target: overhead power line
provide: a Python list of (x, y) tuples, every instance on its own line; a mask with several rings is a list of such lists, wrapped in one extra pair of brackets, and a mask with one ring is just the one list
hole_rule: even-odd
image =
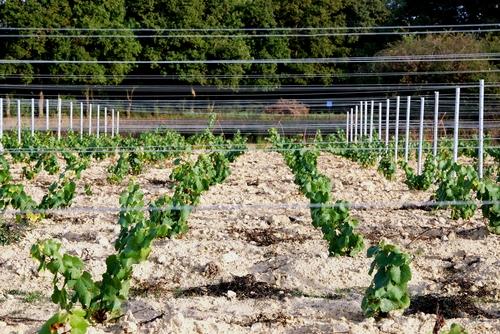
[[(227, 79), (231, 78), (250, 79), (262, 79), (313, 78), (340, 78), (363, 77), (409, 76), (469, 74), (484, 73), (499, 73), (500, 69), (484, 69), (480, 70), (423, 71), (401, 72), (355, 72), (319, 73), (280, 73), (258, 74), (195, 74), (132, 74), (124, 75), (124, 79), (136, 79), (159, 80), (195, 78), (202, 77), (205, 79)], [(85, 75), (73, 74), (39, 74), (35, 73), (26, 75), (15, 73), (11, 74), (3, 74), (3, 78), (8, 78), (19, 79), (27, 77), (41, 79), (56, 79), (60, 78), (69, 79), (92, 79), (94, 76), (90, 74)], [(106, 78), (115, 78), (115, 75), (99, 75), (99, 77)]]
[(387, 31), (359, 32), (353, 31), (347, 32), (295, 33), (269, 33), (247, 34), (165, 34), (163, 33), (142, 35), (144, 34), (57, 34), (53, 34), (50, 30), (46, 32), (42, 31), (37, 34), (0, 34), (0, 38), (38, 38), (42, 37), (53, 38), (134, 38), (142, 39), (149, 38), (164, 38), (168, 39), (177, 38), (311, 38), (318, 37), (353, 36), (406, 35), (448, 34), (449, 33), (480, 33), (499, 32), (500, 29), (462, 29), (458, 30), (447, 30), (431, 31), (427, 30), (419, 31)]
[(352, 57), (304, 58), (268, 59), (212, 59), (204, 60), (200, 59), (194, 60), (159, 60), (155, 61), (149, 60), (64, 60), (16, 59), (0, 59), (0, 64), (162, 64), (166, 65), (191, 64), (317, 64), (340, 63), (376, 63), (387, 62), (391, 63), (406, 62), (425, 62), (468, 61), (500, 60), (500, 53), (469, 53), (455, 54), (431, 54), (399, 56), (374, 56)]
[(168, 32), (179, 32), (194, 31), (198, 32), (211, 31), (215, 32), (222, 31), (228, 32), (241, 31), (333, 31), (356, 30), (373, 30), (406, 29), (441, 29), (464, 28), (500, 28), (500, 23), (485, 23), (483, 24), (462, 24), (432, 25), (403, 25), (381, 26), (358, 26), (350, 27), (346, 26), (340, 27), (269, 27), (235, 28), (215, 28), (211, 27), (205, 28), (91, 28), (69, 27), (0, 27), (0, 31), (35, 31), (39, 30), (62, 31), (114, 31), (155, 32), (159, 31)]

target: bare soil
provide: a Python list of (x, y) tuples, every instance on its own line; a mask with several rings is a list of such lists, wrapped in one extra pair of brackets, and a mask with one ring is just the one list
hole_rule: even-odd
[[(366, 237), (366, 248), (382, 239), (398, 245), (413, 255), (411, 283), (412, 305), (404, 314), (397, 312), (384, 320), (364, 319), (360, 306), (363, 295), (372, 278), (368, 274), (370, 260), (362, 253), (355, 257), (329, 257), (321, 232), (312, 226), (307, 200), (297, 189), (291, 173), (278, 153), (249, 151), (231, 165), (232, 174), (223, 184), (215, 185), (202, 196), (200, 205), (207, 210), (194, 210), (189, 219), (190, 231), (180, 239), (155, 241), (149, 261), (135, 267), (130, 300), (125, 306), (125, 315), (105, 326), (96, 324), (89, 333), (432, 333), (438, 307), (448, 329), (452, 322), (460, 323), (471, 333), (500, 333), (500, 238), (488, 233), (480, 211), (468, 221), (450, 219), (450, 211), (377, 209), (351, 211), (360, 220), (359, 231)], [(28, 256), (31, 245), (39, 239), (55, 238), (61, 241), (66, 251), (81, 256), (94, 277), (98, 278), (105, 269), (105, 257), (113, 252), (113, 243), (118, 233), (117, 214), (94, 212), (72, 212), (52, 216), (25, 231), (25, 237), (12, 245), (0, 246), (0, 333), (33, 333), (57, 309), (50, 301), (52, 277), (46, 273), (37, 273), (36, 263)], [(395, 181), (387, 181), (373, 168), (364, 169), (351, 161), (324, 153), (319, 160), (319, 169), (332, 180), (334, 198), (360, 203), (428, 200), (433, 192), (409, 191), (399, 173)], [(105, 181), (106, 167), (111, 161), (96, 162), (84, 174), (73, 206), (119, 207), (119, 195), (128, 182), (111, 186)], [(172, 166), (169, 161), (148, 168), (138, 178), (147, 200), (169, 192), (168, 179)], [(27, 191), (40, 200), (54, 176), (42, 174), (28, 184)], [(221, 204), (243, 204), (242, 208), (225, 210), (209, 207)], [(92, 185), (93, 196), (86, 196), (82, 190), (84, 182)], [(300, 208), (276, 208), (273, 204), (302, 204)], [(12, 170), (18, 179), (20, 166)]]

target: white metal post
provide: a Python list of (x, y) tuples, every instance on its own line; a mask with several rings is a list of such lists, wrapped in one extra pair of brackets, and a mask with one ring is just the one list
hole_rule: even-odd
[(406, 120), (405, 137), (405, 162), (408, 162), (409, 148), (409, 138), (410, 120), (410, 116), (411, 100), (411, 96), (407, 96)]
[(83, 110), (84, 108), (83, 106), (83, 102), (81, 102), (80, 105), (80, 139), (84, 138), (83, 137), (83, 128), (84, 120), (83, 116), (84, 114)]
[(35, 100), (33, 97), (31, 100), (31, 136), (34, 136), (35, 126)]
[(21, 141), (21, 110), (20, 101), (18, 98), (17, 103), (17, 128), (18, 142), (20, 145)]
[(418, 156), (418, 160), (417, 171), (418, 175), (420, 175), (422, 170), (422, 154), (423, 144), (424, 124), (424, 107), (425, 101), (424, 97), (421, 97), (420, 100), (421, 104), (420, 109), (420, 116), (419, 131), (419, 135)]
[(60, 140), (61, 138), (61, 127), (62, 109), (62, 101), (59, 97), (58, 99), (57, 110), (57, 139)]
[(49, 129), (49, 105), (50, 107), (49, 99), (46, 99), (46, 131), (50, 130)]
[(368, 133), (368, 101), (364, 101), (365, 118), (364, 121), (364, 136), (367, 137)]
[(434, 103), (435, 101), (434, 108), (434, 114), (433, 135), (433, 156), (435, 157), (437, 156), (438, 138), (438, 126), (439, 106), (439, 92), (435, 90), (435, 96)]
[(378, 129), (379, 127), (378, 136), (379, 141), (383, 140), (382, 139), (382, 103), (379, 103), (379, 124)]
[(360, 101), (359, 106), (359, 136), (361, 140), (363, 136), (363, 111), (364, 113), (363, 103), (364, 102)]
[(354, 134), (354, 111), (352, 107), (350, 110), (350, 138), (351, 142), (353, 142)]
[(355, 109), (355, 116), (354, 137), (354, 142), (357, 142), (358, 130), (358, 107), (356, 104)]
[(73, 131), (73, 103), (71, 100), (70, 102), (69, 115), (70, 131)]
[(374, 106), (374, 102), (375, 101), (371, 100), (370, 115), (370, 122), (369, 137), (369, 141), (372, 142), (373, 140), (373, 122)]
[(115, 133), (115, 112), (113, 108), (111, 111), (111, 136), (114, 137)]
[(389, 144), (389, 133), (390, 127), (389, 122), (390, 118), (389, 114), (390, 108), (390, 100), (388, 99), (386, 99), (386, 126), (385, 131), (386, 129), (385, 140), (385, 146), (387, 151)]
[(350, 116), (348, 111), (346, 114), (346, 131), (345, 129), (346, 137), (346, 143), (349, 143), (349, 118)]
[(120, 115), (119, 111), (117, 111), (116, 116), (116, 135), (119, 135), (119, 131), (120, 125), (119, 123), (120, 119)]
[(483, 125), (484, 119), (484, 80), (482, 79), (480, 80), (479, 99), (479, 138), (478, 167), (478, 175), (481, 180), (483, 177), (483, 151), (484, 129), (484, 123)]
[(99, 138), (100, 130), (100, 105), (97, 105), (96, 122), (96, 134), (97, 138)]
[(397, 164), (398, 158), (398, 143), (399, 137), (398, 139), (399, 133), (399, 124), (400, 104), (400, 96), (397, 96), (396, 99), (396, 109), (395, 128), (395, 137), (394, 135), (395, 141), (395, 146), (394, 150), (395, 156), (395, 161)]
[(107, 125), (108, 127), (107, 120), (107, 107), (104, 107), (104, 135), (107, 136)]
[(3, 98), (0, 98), (0, 139), (3, 138)]
[(91, 135), (92, 131), (92, 104), (89, 104), (88, 109), (88, 135)]
[(460, 87), (457, 87), (455, 91), (455, 103), (454, 124), (454, 137), (453, 152), (453, 156), (454, 162), (457, 162), (458, 158), (458, 140), (459, 120), (460, 99)]

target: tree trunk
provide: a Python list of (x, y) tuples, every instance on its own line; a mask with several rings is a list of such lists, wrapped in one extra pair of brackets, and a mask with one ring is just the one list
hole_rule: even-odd
[(85, 114), (88, 118), (89, 112), (90, 96), (90, 92), (89, 88), (86, 88), (85, 93), (86, 109), (85, 107), (86, 112), (85, 110)]
[(132, 103), (133, 99), (133, 95), (135, 88), (136, 87), (132, 88), (130, 92), (129, 91), (129, 90), (126, 91), (128, 103), (126, 114), (127, 119), (131, 117)]
[(5, 117), (9, 117), (11, 116), (11, 112), (10, 110), (11, 106), (10, 99), (10, 95), (6, 95), (6, 104)]
[(40, 91), (39, 95), (38, 108), (38, 116), (39, 118), (43, 117), (44, 113), (44, 96), (43, 91)]

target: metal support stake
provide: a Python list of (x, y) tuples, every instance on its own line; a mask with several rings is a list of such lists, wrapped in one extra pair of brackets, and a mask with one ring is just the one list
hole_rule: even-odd
[(418, 175), (420, 175), (422, 171), (422, 154), (423, 144), (424, 124), (424, 109), (425, 101), (424, 97), (421, 97), (420, 100), (421, 104), (420, 109), (420, 116), (419, 131), (419, 135), (418, 156), (418, 160), (417, 171)]

